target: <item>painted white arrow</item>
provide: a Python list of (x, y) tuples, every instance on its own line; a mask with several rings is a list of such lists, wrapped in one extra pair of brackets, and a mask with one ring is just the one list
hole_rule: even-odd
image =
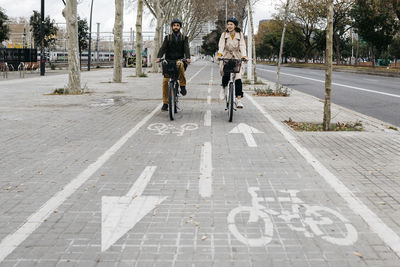
[(256, 134), (263, 133), (263, 132), (246, 124), (242, 123), (240, 123), (240, 124), (230, 131), (230, 133), (238, 133), (243, 134), (247, 143), (249, 147), (257, 147), (257, 144), (254, 138), (253, 139), (253, 134)]
[(111, 246), (131, 229), (145, 216), (159, 204), (163, 202), (168, 197), (148, 196), (141, 196), (143, 192), (150, 180), (156, 169), (156, 166), (148, 166), (143, 172), (126, 195), (122, 197), (110, 197), (106, 196), (102, 197), (102, 252), (106, 251)]

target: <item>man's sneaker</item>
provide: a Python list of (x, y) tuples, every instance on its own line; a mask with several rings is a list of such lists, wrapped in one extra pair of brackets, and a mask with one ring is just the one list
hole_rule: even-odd
[(183, 95), (181, 96), (185, 96), (187, 93), (186, 86), (181, 86), (180, 89), (181, 87), (180, 93)]
[(222, 87), (220, 90), (219, 96), (220, 100), (224, 100), (226, 95), (226, 87)]
[(168, 111), (168, 104), (163, 104), (162, 109), (161, 107), (161, 111)]
[(242, 105), (241, 99), (236, 99), (236, 105), (238, 109), (242, 109), (243, 107), (243, 103)]

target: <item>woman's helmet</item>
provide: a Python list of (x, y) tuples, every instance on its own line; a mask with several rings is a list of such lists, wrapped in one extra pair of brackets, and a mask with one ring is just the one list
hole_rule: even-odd
[(231, 17), (227, 19), (227, 23), (230, 22), (234, 23), (236, 27), (237, 25), (238, 27), (239, 22), (237, 18), (233, 17)]
[(172, 26), (176, 23), (180, 24), (180, 27), (182, 27), (182, 21), (180, 19), (176, 18), (174, 18), (171, 22), (171, 26)]

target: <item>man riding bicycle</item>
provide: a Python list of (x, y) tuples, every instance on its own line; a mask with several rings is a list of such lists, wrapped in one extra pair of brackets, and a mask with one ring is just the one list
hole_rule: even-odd
[[(160, 49), (157, 58), (157, 62), (160, 62), (162, 57), (165, 55), (165, 59), (170, 60), (177, 60), (177, 67), (179, 75), (178, 77), (180, 85), (180, 92), (184, 97), (187, 93), (186, 86), (185, 70), (186, 68), (185, 63), (179, 60), (185, 58), (187, 63), (190, 63), (190, 53), (188, 37), (183, 35), (180, 31), (182, 27), (182, 21), (178, 19), (174, 19), (171, 21), (172, 33), (166, 36)], [(163, 102), (162, 111), (168, 111), (168, 83), (170, 78), (169, 75), (164, 75), (162, 87), (163, 91)]]

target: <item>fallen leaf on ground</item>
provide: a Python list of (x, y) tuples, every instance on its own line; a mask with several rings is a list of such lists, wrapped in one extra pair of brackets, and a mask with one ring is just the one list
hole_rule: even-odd
[(203, 235), (201, 239), (201, 240), (205, 241), (203, 240), (207, 239), (207, 236), (205, 235)]
[(354, 252), (353, 251), (354, 255), (359, 256), (357, 257), (363, 258), (363, 255), (355, 251)]

